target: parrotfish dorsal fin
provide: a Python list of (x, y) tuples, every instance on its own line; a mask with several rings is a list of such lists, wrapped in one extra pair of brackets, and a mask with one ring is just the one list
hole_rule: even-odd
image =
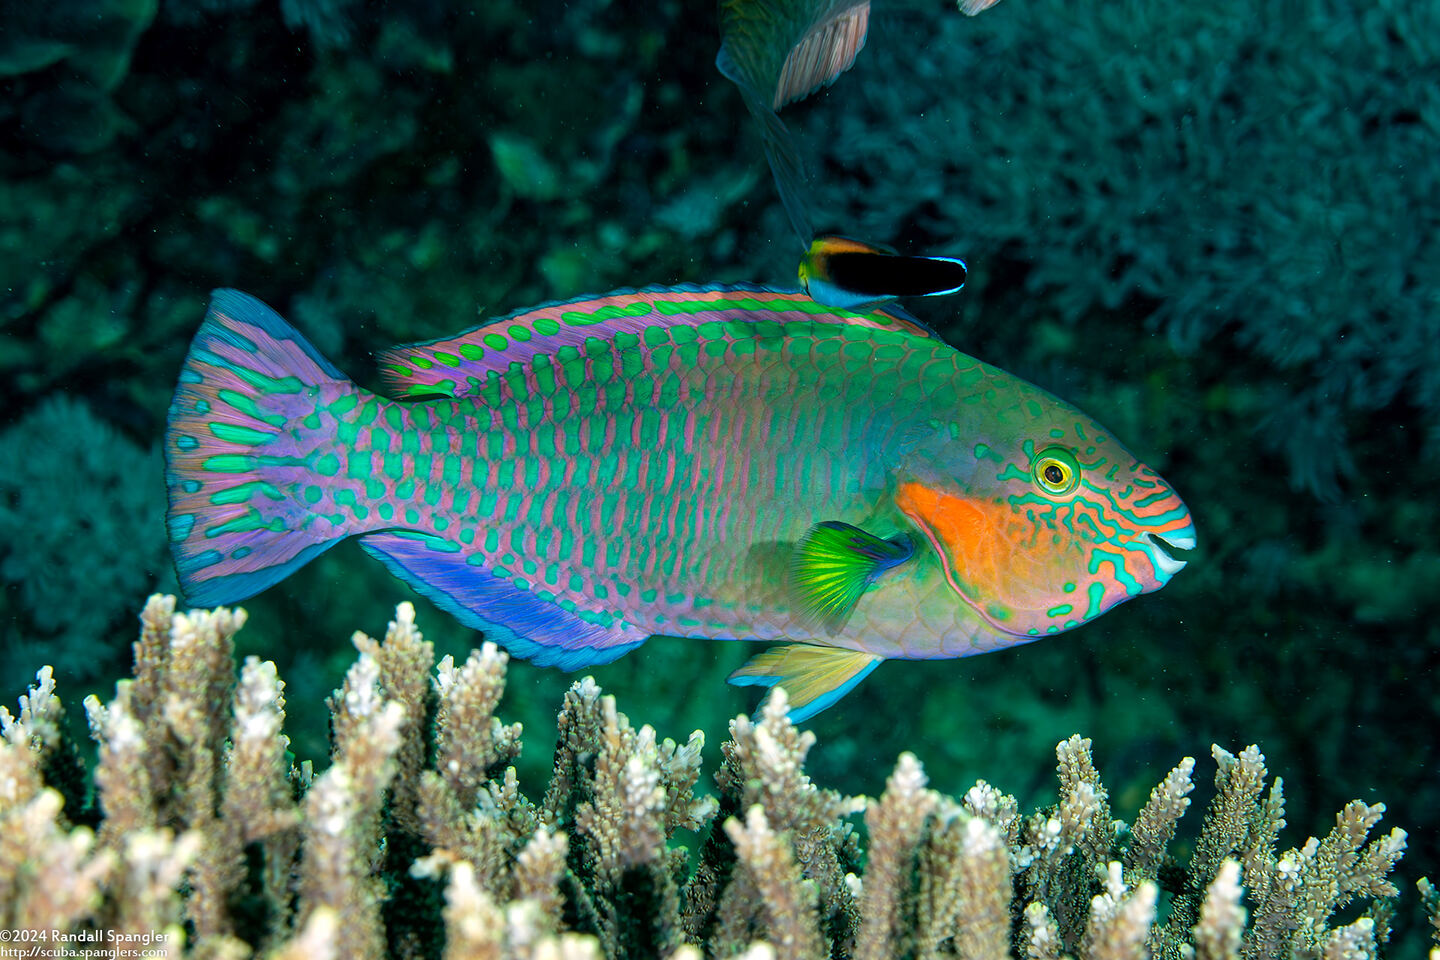
[[(804, 322), (867, 326), (902, 331), (914, 336), (933, 337), (933, 333), (908, 314), (894, 308), (863, 315), (823, 306), (801, 292), (742, 285), (651, 287), (549, 303), (482, 324), (454, 337), (388, 349), (378, 353), (379, 372), (389, 395), (397, 399), (478, 396), (493, 378), (508, 372), (515, 362), (530, 369), (538, 355), (557, 356), (565, 346), (582, 351), (589, 338), (641, 337), (648, 327), (692, 327), (703, 335), (712, 323), (753, 325), (757, 336), (772, 329), (761, 324)], [(739, 330), (731, 325), (724, 333), (732, 336)]]
[(859, 651), (794, 643), (771, 647), (754, 657), (730, 675), (727, 681), (734, 685), (783, 686), (790, 704), (789, 717), (792, 722), (801, 722), (832, 705), (852, 689), (882, 661), (882, 657)]

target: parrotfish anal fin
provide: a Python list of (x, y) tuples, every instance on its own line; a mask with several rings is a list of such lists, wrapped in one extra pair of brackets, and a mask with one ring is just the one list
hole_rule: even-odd
[(851, 690), (884, 659), (870, 653), (798, 643), (775, 646), (760, 653), (729, 676), (729, 682), (736, 685), (783, 686), (789, 698), (791, 721), (800, 722), (829, 707)]
[(497, 577), (482, 566), (470, 564), (458, 544), (430, 535), (396, 530), (363, 536), (359, 545), (385, 565), (390, 572), (467, 626), (480, 630), (514, 655), (540, 665), (571, 670), (612, 661), (643, 643), (649, 636), (632, 628), (591, 623), (558, 606), (539, 599), (510, 580)]
[(730, 325), (733, 335), (743, 336), (746, 326), (773, 331), (775, 323), (808, 323), (874, 326), (920, 336), (934, 335), (913, 317), (893, 307), (864, 316), (823, 308), (802, 292), (748, 284), (679, 285), (620, 290), (538, 305), (495, 319), (446, 338), (387, 349), (378, 354), (379, 371), (388, 395), (398, 399), (443, 396), (458, 398), (475, 396), (489, 402), (500, 395), (500, 379), (519, 370), (529, 370), (540, 382), (558, 379), (552, 367), (568, 346), (583, 354), (591, 337), (621, 343), (624, 337), (640, 337), (648, 328), (661, 327), (667, 332), (684, 326), (694, 329), (718, 322)]
[(836, 521), (824, 521), (810, 528), (796, 545), (790, 564), (790, 585), (803, 618), (823, 626), (831, 636), (838, 633), (843, 627), (861, 596), (879, 574), (910, 559), (915, 551), (908, 537), (902, 536), (886, 540), (851, 525)]

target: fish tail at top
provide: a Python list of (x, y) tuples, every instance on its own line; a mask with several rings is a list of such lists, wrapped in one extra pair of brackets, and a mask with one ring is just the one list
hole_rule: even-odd
[(340, 455), (336, 439), (336, 420), (359, 405), (364, 393), (327, 361), (273, 310), (249, 295), (225, 289), (214, 291), (206, 319), (192, 341), (170, 407), (164, 445), (169, 509), (167, 519), (172, 553), (186, 601), (198, 607), (237, 602), (274, 584), (354, 530), (347, 527), (341, 514), (323, 512), (336, 491), (323, 489), (339, 469)]
[(759, 127), (764, 154), (773, 176), (777, 191), (793, 228), (802, 243), (808, 243), (815, 232), (807, 198), (809, 190), (808, 179), (801, 156), (791, 133), (775, 111), (746, 80), (723, 45), (716, 59), (716, 66), (722, 74), (736, 84), (747, 108)]

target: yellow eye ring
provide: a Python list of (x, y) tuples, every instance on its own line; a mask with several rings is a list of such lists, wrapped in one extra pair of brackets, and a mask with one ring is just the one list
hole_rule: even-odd
[(1080, 474), (1080, 466), (1071, 452), (1063, 447), (1050, 447), (1040, 452), (1035, 458), (1032, 464), (1032, 476), (1036, 484), (1046, 493), (1052, 496), (1063, 496), (1073, 492), (1079, 486)]

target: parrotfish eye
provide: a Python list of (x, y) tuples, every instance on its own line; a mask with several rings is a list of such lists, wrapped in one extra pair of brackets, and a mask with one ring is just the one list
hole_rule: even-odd
[(1049, 447), (1039, 453), (1035, 458), (1032, 465), (1032, 476), (1041, 489), (1052, 496), (1063, 496), (1072, 492), (1078, 487), (1080, 476), (1080, 466), (1071, 452), (1063, 447)]

